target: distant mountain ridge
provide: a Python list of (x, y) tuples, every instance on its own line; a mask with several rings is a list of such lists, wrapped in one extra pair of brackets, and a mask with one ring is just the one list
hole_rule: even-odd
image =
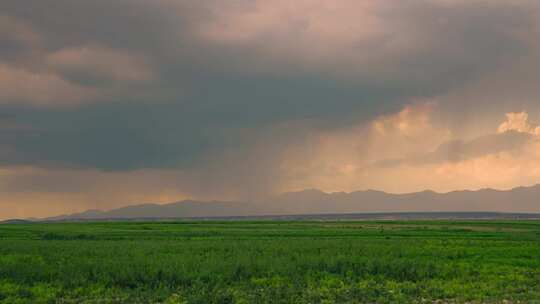
[(253, 202), (235, 202), (213, 201), (208, 202), (188, 200), (167, 204), (145, 204), (129, 206), (106, 211), (96, 210), (89, 210), (84, 212), (47, 218), (46, 220), (79, 220), (102, 219), (130, 219), (143, 218), (148, 219), (171, 218), (228, 217), (243, 216), (333, 214), (417, 212), (479, 212), (540, 213), (540, 184), (530, 187), (520, 187), (505, 191), (500, 190), (486, 189), (474, 191), (465, 190), (442, 193), (427, 191), (403, 194), (392, 194), (376, 190), (359, 191), (347, 193), (343, 192), (327, 193), (314, 189), (287, 193)]

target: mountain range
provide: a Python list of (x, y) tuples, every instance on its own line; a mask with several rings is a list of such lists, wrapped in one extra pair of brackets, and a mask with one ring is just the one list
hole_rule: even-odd
[(540, 185), (529, 187), (520, 187), (505, 191), (490, 189), (485, 189), (474, 191), (457, 191), (445, 193), (426, 191), (404, 194), (392, 194), (380, 191), (369, 190), (346, 193), (342, 192), (326, 193), (319, 190), (312, 189), (296, 192), (290, 192), (252, 202), (213, 201), (200, 201), (188, 200), (166, 204), (145, 204), (135, 205), (109, 210), (89, 210), (84, 212), (53, 217), (44, 220), (81, 220), (104, 219), (144, 219), (230, 217), (257, 216), (268, 216), (330, 214), (381, 213), (426, 212), (503, 212), (540, 213)]

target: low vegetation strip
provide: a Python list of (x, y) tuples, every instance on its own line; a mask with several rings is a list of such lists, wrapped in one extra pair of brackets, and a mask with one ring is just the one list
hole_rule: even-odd
[(182, 222), (109, 222), (0, 224), (0, 303), (522, 303), (540, 303), (540, 222), (532, 221), (323, 221), (299, 222), (270, 221)]

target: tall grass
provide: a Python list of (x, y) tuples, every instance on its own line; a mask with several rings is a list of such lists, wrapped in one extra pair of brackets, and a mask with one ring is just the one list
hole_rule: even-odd
[(81, 302), (110, 303), (417, 303), (439, 300), (458, 302), (476, 301), (494, 303), (506, 300), (532, 302), (540, 297), (540, 223), (486, 222), (266, 222), (120, 223), (81, 223), (0, 225), (0, 303), (77, 303)]

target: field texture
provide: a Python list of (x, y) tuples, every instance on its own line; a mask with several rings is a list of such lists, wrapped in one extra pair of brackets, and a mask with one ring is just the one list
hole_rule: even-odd
[(540, 222), (511, 221), (495, 222), (446, 222), (436, 221), (414, 222), (290, 222), (276, 221), (236, 222), (108, 222), (88, 223), (0, 224), (0, 303), (467, 303), (540, 303)]

